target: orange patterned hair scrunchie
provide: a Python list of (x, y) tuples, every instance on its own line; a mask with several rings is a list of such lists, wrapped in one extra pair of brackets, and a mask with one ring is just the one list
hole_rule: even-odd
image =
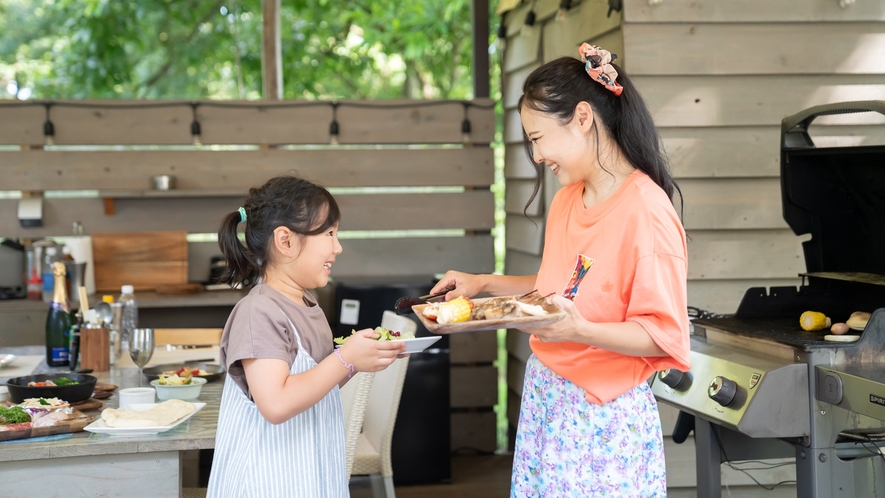
[(581, 59), (585, 64), (585, 68), (587, 72), (593, 80), (598, 82), (617, 96), (620, 96), (623, 90), (622, 86), (616, 82), (618, 74), (616, 69), (610, 64), (617, 59), (617, 55), (612, 54), (608, 51), (588, 43), (584, 43), (579, 47), (579, 52)]

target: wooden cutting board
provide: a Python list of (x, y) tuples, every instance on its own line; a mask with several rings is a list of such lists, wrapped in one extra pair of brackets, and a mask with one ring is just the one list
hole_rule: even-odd
[(119, 291), (122, 285), (132, 284), (136, 290), (155, 290), (158, 286), (187, 284), (188, 266), (188, 250), (186, 232), (182, 231), (160, 232), (98, 233), (92, 235), (95, 281), (97, 291)]
[(70, 433), (82, 431), (84, 427), (93, 421), (94, 417), (86, 415), (81, 412), (74, 410), (69, 419), (54, 425), (38, 427), (32, 427), (32, 423), (14, 424), (7, 427), (6, 430), (0, 430), (0, 441), (3, 441), (28, 438), (58, 434)]

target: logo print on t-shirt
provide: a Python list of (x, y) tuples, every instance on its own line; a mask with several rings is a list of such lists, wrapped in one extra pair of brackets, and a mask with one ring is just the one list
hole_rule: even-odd
[(573, 301), (577, 297), (578, 288), (588, 271), (595, 261), (595, 260), (586, 256), (578, 254), (576, 264), (570, 280), (563, 293), (563, 297)]

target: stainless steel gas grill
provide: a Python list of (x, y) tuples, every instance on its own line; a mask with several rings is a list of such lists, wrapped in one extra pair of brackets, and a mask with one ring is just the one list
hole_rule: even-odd
[[(653, 390), (658, 399), (682, 410), (673, 437), (679, 443), (693, 427), (695, 435), (699, 497), (721, 497), (720, 466), (721, 462), (771, 458), (796, 458), (797, 497), (885, 497), (885, 457), (879, 447), (885, 445), (885, 192), (885, 146), (816, 148), (807, 131), (812, 121), (820, 115), (871, 111), (885, 114), (885, 101), (843, 103), (812, 108), (783, 120), (781, 140), (781, 177), (784, 218), (797, 235), (811, 234), (811, 239), (803, 243), (806, 266), (800, 287), (749, 288), (734, 316), (695, 319), (690, 372), (665, 371), (654, 377)], [(810, 310), (822, 312), (835, 321), (845, 321), (853, 311), (875, 311), (860, 335), (855, 343), (824, 341), (829, 331), (805, 332), (798, 326), (800, 313)]]

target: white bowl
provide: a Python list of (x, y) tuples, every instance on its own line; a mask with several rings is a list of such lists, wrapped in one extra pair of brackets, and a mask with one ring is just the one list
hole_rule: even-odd
[(0, 402), (4, 402), (8, 400), (9, 399), (9, 395), (8, 388), (5, 386), (0, 386)]
[(133, 404), (154, 403), (155, 399), (155, 389), (144, 387), (137, 387), (135, 388), (131, 388), (121, 389), (118, 394), (119, 396), (119, 407), (121, 408), (126, 405)]
[(172, 399), (176, 399), (188, 401), (196, 400), (199, 396), (201, 391), (202, 385), (206, 383), (206, 379), (197, 377), (192, 377), (192, 383), (181, 385), (167, 385), (159, 384), (159, 379), (151, 381), (151, 385), (156, 389), (157, 397), (162, 401)]

